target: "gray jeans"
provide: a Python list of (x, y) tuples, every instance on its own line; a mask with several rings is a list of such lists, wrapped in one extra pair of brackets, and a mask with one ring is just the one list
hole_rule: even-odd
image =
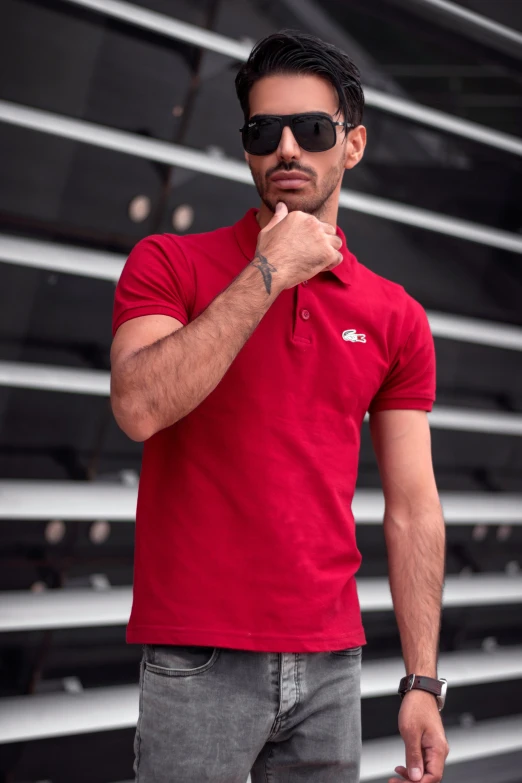
[(246, 783), (250, 772), (252, 783), (358, 783), (361, 745), (360, 679), (362, 647), (330, 652), (296, 653), (275, 653), (195, 646), (144, 645), (141, 665), (139, 718), (134, 742), (136, 783)]

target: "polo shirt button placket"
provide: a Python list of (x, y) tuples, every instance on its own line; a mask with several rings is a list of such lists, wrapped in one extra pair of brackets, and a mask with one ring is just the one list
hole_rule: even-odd
[(312, 338), (311, 329), (313, 320), (310, 308), (310, 298), (308, 281), (303, 281), (301, 285), (296, 287), (295, 292), (296, 299), (295, 306), (294, 341), (302, 348), (308, 347), (312, 342)]

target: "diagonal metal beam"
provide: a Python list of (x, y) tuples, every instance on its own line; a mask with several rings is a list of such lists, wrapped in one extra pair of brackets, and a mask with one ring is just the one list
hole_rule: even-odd
[[(37, 131), (164, 163), (254, 186), (247, 164), (228, 158), (217, 158), (203, 152), (157, 140), (148, 139), (129, 133), (5, 101), (0, 101), (0, 121)], [(340, 194), (339, 205), (345, 208), (470, 241), (522, 254), (522, 237), (505, 231), (354, 191), (342, 190)]]
[[(463, 6), (449, 0), (390, 0), (394, 3), (441, 25), (497, 50), (508, 54), (518, 59), (522, 59), (522, 33)], [(514, 7), (519, 11), (519, 6), (513, 2)]]
[(251, 48), (248, 44), (240, 41), (206, 29), (139, 6), (122, 0), (66, 0), (66, 2), (92, 10), (101, 14), (172, 39), (177, 40), (242, 61), (247, 59)]
[(514, 350), (522, 350), (522, 328), (506, 324), (475, 319), (457, 315), (427, 311), (428, 318), (432, 334), (436, 337)]
[[(241, 61), (247, 59), (251, 49), (250, 45), (172, 18), (121, 0), (65, 0), (71, 3), (120, 20), (127, 23), (156, 33), (219, 53)], [(412, 120), (436, 129), (445, 131), (518, 155), (522, 155), (522, 140), (507, 134), (474, 123), (371, 88), (364, 87), (365, 99), (368, 106)]]
[(446, 132), (516, 155), (522, 155), (522, 140), (500, 131), (494, 131), (477, 123), (459, 118), (436, 109), (421, 105), (403, 98), (367, 87), (363, 90), (367, 104), (382, 111)]

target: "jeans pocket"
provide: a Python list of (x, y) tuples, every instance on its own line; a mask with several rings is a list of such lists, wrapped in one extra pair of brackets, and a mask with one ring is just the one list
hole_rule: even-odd
[(331, 651), (331, 655), (334, 655), (344, 657), (362, 657), (362, 645), (357, 647), (347, 648), (339, 650)]
[(181, 677), (201, 674), (209, 670), (218, 660), (221, 650), (217, 647), (186, 645), (144, 645), (144, 666), (146, 671), (163, 677)]

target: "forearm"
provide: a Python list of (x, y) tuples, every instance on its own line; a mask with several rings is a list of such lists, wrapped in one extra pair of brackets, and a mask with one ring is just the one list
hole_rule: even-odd
[(413, 509), (402, 514), (385, 512), (384, 529), (388, 555), (389, 577), (394, 609), (399, 629), (406, 673), (415, 673), (433, 677), (437, 677), (437, 658), (440, 628), (442, 594), (445, 565), (445, 529), (440, 503), (434, 500), (422, 509)]
[(173, 424), (198, 406), (215, 388), (282, 289), (275, 276), (267, 283), (266, 273), (250, 263), (237, 278), (192, 322), (128, 357), (112, 378), (111, 396), (119, 424), (134, 440), (145, 440), (156, 432)]

